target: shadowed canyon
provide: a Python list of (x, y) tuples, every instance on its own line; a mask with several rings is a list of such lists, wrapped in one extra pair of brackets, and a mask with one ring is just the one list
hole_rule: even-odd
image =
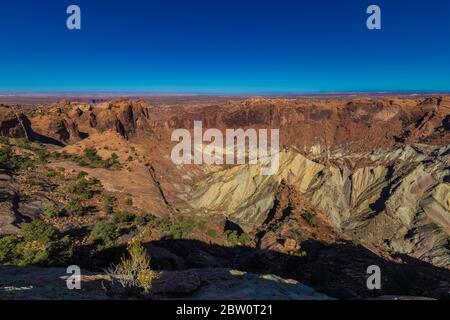
[[(108, 298), (135, 293), (106, 290), (104, 270), (112, 263), (118, 263), (130, 239), (139, 239), (151, 257), (151, 268), (159, 275), (152, 286), (151, 298), (182, 297), (186, 298), (356, 299), (389, 296), (419, 296), (440, 299), (450, 299), (450, 96), (361, 96), (357, 97), (265, 97), (171, 101), (135, 99), (120, 99), (90, 102), (71, 100), (23, 106), (9, 102), (0, 106), (0, 286), (33, 286), (38, 289), (17, 293), (0, 290), (0, 298), (12, 296), (54, 298), (47, 295), (48, 286), (54, 286), (57, 297), (63, 297), (65, 284), (60, 278), (68, 265), (75, 264), (84, 269), (82, 298)], [(176, 144), (170, 134), (181, 127), (193, 131), (194, 121), (202, 121), (204, 129), (280, 129), (279, 171), (269, 176), (260, 175), (261, 164), (221, 165), (176, 165), (171, 160), (171, 151)], [(382, 271), (382, 285), (380, 291), (366, 288), (367, 267), (376, 264)], [(44, 284), (28, 283), (37, 273), (50, 280)], [(42, 229), (47, 238), (30, 235), (30, 229)], [(236, 289), (221, 291), (224, 283)]]

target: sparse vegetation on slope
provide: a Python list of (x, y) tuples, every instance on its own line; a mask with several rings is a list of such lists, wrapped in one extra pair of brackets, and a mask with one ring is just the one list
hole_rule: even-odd
[(71, 259), (73, 252), (69, 236), (63, 236), (56, 231), (53, 227), (45, 223), (41, 220), (33, 220), (33, 222), (21, 224), (22, 230), (21, 236), (17, 237), (10, 236), (4, 237), (0, 239), (0, 264), (9, 264), (21, 266), (31, 265), (54, 266), (63, 265)]

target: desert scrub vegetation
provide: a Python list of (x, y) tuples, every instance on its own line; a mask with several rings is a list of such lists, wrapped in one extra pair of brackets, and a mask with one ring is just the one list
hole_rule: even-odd
[(152, 282), (156, 277), (156, 273), (150, 269), (150, 258), (148, 253), (146, 250), (138, 240), (134, 239), (127, 245), (127, 252), (118, 265), (112, 265), (105, 271), (113, 285), (116, 282), (120, 284), (123, 288), (130, 289), (135, 289), (142, 290), (145, 294), (150, 291)]
[(132, 206), (133, 204), (133, 198), (132, 200), (131, 196), (127, 196), (125, 199), (125, 204), (128, 206)]
[(65, 212), (64, 211), (59, 209), (53, 205), (49, 206), (48, 206), (44, 209), (43, 214), (46, 217), (52, 219), (61, 217), (65, 216)]
[(30, 158), (26, 156), (16, 155), (10, 145), (5, 145), (0, 148), (0, 168), (4, 169), (11, 172), (16, 172), (25, 170), (34, 165), (34, 161)]
[(88, 176), (88, 173), (84, 171), (80, 171), (79, 173), (78, 171), (77, 178), (78, 179), (82, 179)]
[(114, 208), (117, 202), (117, 198), (114, 196), (106, 194), (103, 194), (102, 196), (103, 208), (104, 212), (110, 214), (114, 212)]
[(174, 239), (188, 239), (191, 234), (194, 230), (194, 229), (199, 227), (199, 226), (196, 222), (196, 221), (190, 218), (184, 218), (186, 219), (181, 219), (177, 221), (174, 221), (170, 226), (168, 231), (169, 231), (170, 236)]
[(91, 241), (93, 241), (94, 245), (96, 246), (97, 250), (101, 250), (112, 247), (116, 244), (115, 243), (119, 236), (119, 233), (116, 225), (111, 221), (107, 220), (103, 220), (97, 222), (92, 229), (89, 237)]
[(31, 150), (32, 148), (31, 144), (30, 143), (27, 139), (23, 138), (18, 138), (15, 143), (17, 147), (24, 149)]
[(60, 174), (60, 173), (55, 170), (51, 168), (46, 168), (47, 170), (46, 177), (49, 178), (62, 178)]
[(251, 242), (251, 238), (245, 233), (238, 234), (237, 231), (233, 230), (228, 230), (224, 233), (228, 243), (233, 246), (248, 246)]
[(29, 223), (25, 223), (21, 225), (21, 236), (7, 236), (0, 239), (0, 264), (24, 266), (29, 265), (54, 266), (62, 266), (72, 259), (73, 251), (69, 236), (63, 236), (54, 228), (41, 220), (34, 220)]
[(310, 226), (315, 227), (317, 226), (317, 221), (316, 216), (313, 212), (309, 211), (306, 211), (302, 213), (302, 218), (307, 221)]
[(208, 229), (206, 233), (209, 237), (214, 239), (218, 237), (218, 232), (216, 230), (212, 229)]
[(151, 229), (157, 229), (161, 231), (166, 234), (168, 238), (175, 239), (188, 239), (191, 235), (196, 229), (204, 232), (205, 227), (205, 223), (201, 221), (196, 221), (191, 218), (181, 218), (173, 221), (167, 218), (160, 218), (152, 216), (148, 216), (148, 222), (147, 227)]
[(15, 146), (20, 149), (24, 149), (25, 150), (30, 151), (30, 153), (34, 158), (35, 161), (42, 163), (46, 163), (48, 158), (50, 154), (42, 143), (32, 143), (26, 139), (24, 138), (20, 138), (16, 140), (15, 141)]
[(9, 145), (9, 138), (5, 136), (1, 135), (0, 138), (0, 144), (5, 145)]
[(84, 206), (84, 204), (79, 200), (72, 200), (67, 205), (66, 204), (62, 210), (64, 215), (73, 216), (79, 216), (77, 217), (83, 216), (88, 213), (88, 208)]
[(67, 189), (68, 192), (75, 195), (84, 200), (88, 200), (92, 198), (96, 193), (100, 193), (103, 189), (103, 187), (100, 182), (99, 180), (93, 178), (89, 179), (82, 178), (77, 180), (77, 181), (70, 184)]
[(151, 215), (137, 215), (127, 212), (115, 212), (106, 220), (102, 220), (97, 222), (92, 229), (89, 237), (99, 251), (105, 249), (113, 247), (121, 235), (126, 234), (138, 228), (146, 225), (155, 218)]
[(96, 148), (85, 148), (82, 155), (74, 154), (69, 154), (65, 152), (59, 153), (52, 153), (51, 156), (57, 159), (64, 159), (72, 161), (76, 163), (81, 167), (100, 168), (110, 169), (111, 168), (120, 166), (120, 162), (118, 161), (118, 157), (116, 153), (112, 153), (110, 157), (105, 160), (98, 155)]
[(79, 216), (77, 217), (83, 216), (88, 213), (89, 209), (88, 207), (84, 206), (83, 202), (79, 200), (72, 200), (61, 208), (57, 206), (53, 205), (46, 207), (43, 212), (43, 216), (47, 218), (52, 219), (71, 216)]
[(111, 222), (115, 224), (126, 224), (134, 222), (134, 221), (136, 218), (137, 217), (133, 214), (126, 212), (117, 212), (111, 215)]

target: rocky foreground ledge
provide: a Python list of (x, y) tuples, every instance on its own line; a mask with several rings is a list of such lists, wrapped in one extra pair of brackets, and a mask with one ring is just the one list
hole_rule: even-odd
[[(258, 275), (235, 270), (216, 268), (208, 269), (191, 269), (183, 271), (169, 271), (161, 272), (153, 284), (151, 295), (141, 298), (154, 299), (233, 300), (242, 300), (246, 299), (255, 300), (333, 300), (333, 298), (317, 292), (313, 289), (294, 280), (286, 280), (274, 275)], [(0, 300), (10, 299), (27, 300), (31, 299), (46, 300), (71, 300), (98, 299), (102, 300), (109, 299), (120, 299), (124, 292), (110, 290), (110, 284), (105, 274), (83, 272), (81, 290), (68, 290), (66, 284), (67, 274), (64, 268), (14, 267), (1, 267), (0, 272)]]
[[(157, 300), (164, 299), (213, 300), (337, 300), (324, 294), (319, 293), (312, 288), (291, 279), (286, 280), (275, 275), (260, 275), (222, 268), (209, 268), (207, 269), (191, 269), (183, 271), (167, 271), (159, 273), (159, 279), (154, 282), (151, 295), (140, 298)], [(81, 290), (68, 290), (66, 284), (67, 275), (63, 268), (17, 267), (0, 267), (0, 300), (99, 300), (119, 299), (123, 298), (120, 292), (111, 292), (107, 277), (103, 274), (88, 272), (83, 272)], [(427, 297), (388, 295), (372, 298), (372, 300), (392, 300), (396, 301), (415, 300), (435, 300)]]

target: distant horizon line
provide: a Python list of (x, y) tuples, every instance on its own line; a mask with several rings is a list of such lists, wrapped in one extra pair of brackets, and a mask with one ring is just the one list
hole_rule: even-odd
[(357, 90), (353, 91), (322, 91), (300, 92), (291, 92), (293, 91), (279, 92), (276, 91), (272, 92), (223, 92), (144, 92), (122, 91), (116, 91), (112, 92), (108, 91), (50, 91), (28, 92), (4, 92), (0, 91), (0, 97), (12, 97), (27, 96), (31, 97), (48, 96), (134, 96), (132, 97), (141, 96), (275, 96), (279, 95), (286, 96), (300, 96), (323, 95), (342, 95), (387, 94), (401, 95), (404, 94), (410, 95), (431, 94), (450, 94), (450, 91), (434, 90), (376, 90), (360, 91)]

